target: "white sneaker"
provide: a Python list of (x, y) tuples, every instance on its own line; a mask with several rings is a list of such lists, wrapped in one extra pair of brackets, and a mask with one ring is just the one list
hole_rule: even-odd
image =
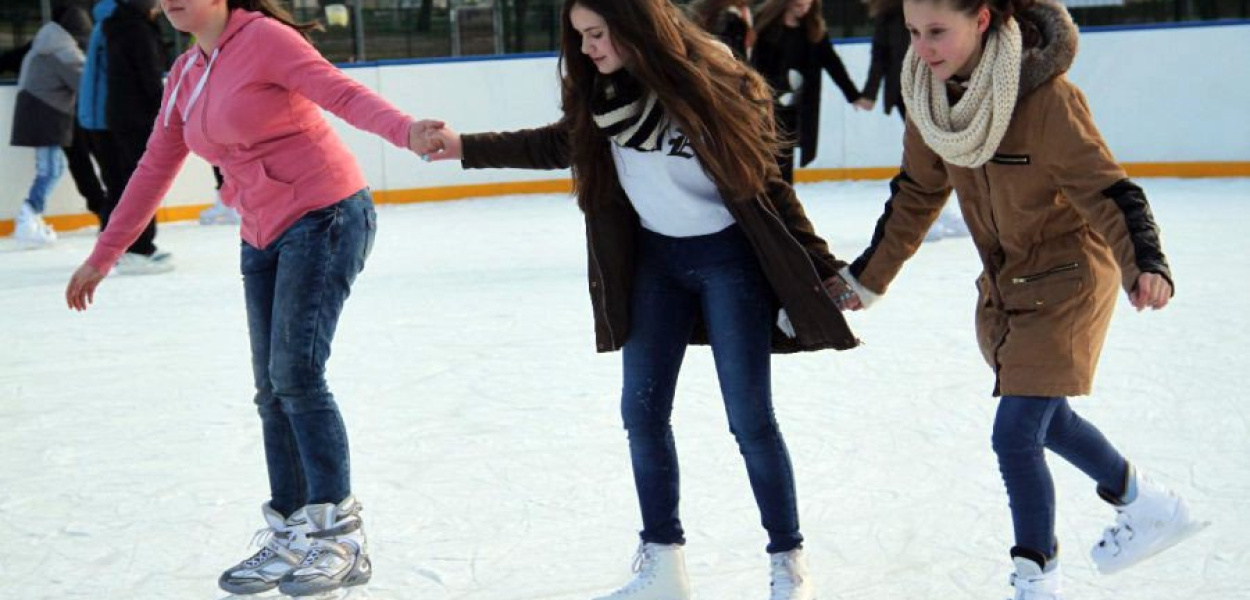
[(252, 544), (261, 547), (258, 552), (222, 573), (218, 582), (221, 589), (232, 594), (254, 594), (270, 590), (278, 586), (281, 578), (302, 561), (309, 544), (305, 536), (308, 530), (307, 522), (285, 519), (266, 502), (261, 508), (268, 526), (258, 531)]
[(119, 274), (128, 275), (142, 275), (157, 274), (172, 271), (175, 267), (171, 253), (158, 251), (149, 256), (128, 252), (124, 253), (116, 265), (116, 270)]
[(240, 223), (240, 216), (236, 210), (223, 204), (219, 193), (214, 204), (200, 213), (199, 218), (199, 222), (204, 225), (209, 225), (224, 224), (228, 225)]
[(1134, 469), (1133, 474), (1137, 495), (1131, 503), (1117, 507), (1116, 524), (1105, 528), (1102, 539), (1091, 548), (1091, 557), (1101, 574), (1110, 574), (1129, 567), (1177, 544), (1204, 529), (1210, 523), (1193, 520), (1184, 501), (1173, 492)]
[(43, 221), (42, 216), (34, 212), (26, 202), (22, 202), (21, 207), (15, 221), (14, 238), (20, 249), (33, 249), (48, 246), (55, 242), (57, 238), (55, 231)]
[(632, 569), (635, 574), (634, 578), (621, 588), (608, 595), (599, 597), (595, 600), (690, 600), (691, 592), (684, 560), (684, 552), (681, 545), (670, 545), (647, 543), (641, 543), (634, 559)]
[(344, 587), (360, 585), (370, 581), (372, 571), (360, 513), (363, 508), (352, 495), (336, 505), (328, 503), (309, 505), (299, 510), (290, 518), (294, 521), (306, 520), (310, 529), (307, 535), (311, 543), (302, 561), (281, 578), (278, 589), (283, 595), (300, 596), (324, 593)]
[(1061, 585), (1061, 571), (1057, 562), (1052, 562), (1046, 570), (1032, 560), (1022, 557), (1014, 557), (1013, 562), (1016, 570), (1010, 576), (1010, 583), (1015, 589), (1014, 600), (1063, 600)]
[(770, 554), (771, 570), (771, 589), (770, 600), (815, 600), (815, 587), (810, 577), (805, 556), (801, 547), (787, 552)]

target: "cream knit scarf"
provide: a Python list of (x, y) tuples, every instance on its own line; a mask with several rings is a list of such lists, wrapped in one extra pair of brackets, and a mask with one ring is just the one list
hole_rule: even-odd
[(928, 146), (948, 163), (963, 167), (977, 168), (992, 158), (1008, 128), (1018, 97), (1021, 67), (1022, 38), (1015, 19), (1008, 19), (986, 42), (980, 62), (973, 73), (963, 97), (952, 108), (943, 82), (934, 77), (931, 69), (914, 53), (914, 45), (906, 54), (901, 79), (902, 94), (906, 103), (909, 118), (915, 123)]

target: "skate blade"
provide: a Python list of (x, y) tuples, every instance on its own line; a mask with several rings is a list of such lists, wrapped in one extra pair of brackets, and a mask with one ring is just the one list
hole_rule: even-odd
[(367, 588), (360, 586), (347, 587), (329, 591), (300, 596), (294, 596), (283, 594), (276, 589), (258, 593), (242, 595), (238, 594), (230, 594), (220, 598), (219, 600), (288, 600), (292, 599), (303, 600), (371, 600)]
[(1212, 523), (1209, 521), (1195, 521), (1190, 523), (1184, 528), (1167, 537), (1158, 540), (1138, 558), (1130, 562), (1118, 563), (1105, 566), (1094, 563), (1100, 574), (1105, 575), (1114, 574), (1141, 563), (1170, 548), (1179, 544), (1206, 529)]

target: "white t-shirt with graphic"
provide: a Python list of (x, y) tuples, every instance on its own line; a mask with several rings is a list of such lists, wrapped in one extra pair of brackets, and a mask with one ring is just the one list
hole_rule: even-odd
[(715, 184), (704, 171), (685, 135), (675, 127), (669, 127), (662, 135), (661, 149), (649, 152), (612, 144), (612, 154), (622, 188), (640, 217), (642, 226), (650, 231), (671, 237), (693, 237), (720, 232), (735, 222)]

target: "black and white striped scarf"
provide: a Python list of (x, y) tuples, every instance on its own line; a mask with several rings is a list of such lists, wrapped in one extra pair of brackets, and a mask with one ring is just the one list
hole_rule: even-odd
[(619, 146), (628, 147), (644, 151), (653, 151), (660, 148), (663, 134), (668, 127), (669, 119), (655, 93), (648, 90), (625, 70), (621, 69), (615, 73), (598, 78), (594, 95), (590, 106), (596, 125)]

